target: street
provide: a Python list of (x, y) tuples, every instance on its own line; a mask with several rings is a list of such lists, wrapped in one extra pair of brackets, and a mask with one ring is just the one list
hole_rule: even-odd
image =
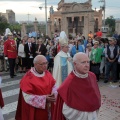
[[(120, 88), (118, 83), (113, 84), (111, 83), (104, 84), (102, 80), (98, 82), (99, 87), (101, 92), (102, 104), (102, 105), (99, 112), (98, 120), (120, 120)], [(17, 105), (18, 96), (19, 90), (19, 84), (20, 80), (24, 74), (22, 73), (17, 73), (17, 76), (11, 79), (8, 72), (3, 72), (1, 73), (0, 73), (2, 77), (2, 83), (1, 87), (4, 100), (5, 104), (5, 105), (2, 111), (4, 116), (4, 119), (7, 120), (14, 120), (15, 113)]]
[(19, 84), (20, 80), (23, 75), (24, 74), (17, 74), (17, 76), (13, 78), (10, 78), (9, 73), (3, 72), (1, 73), (2, 77), (2, 86), (1, 84), (2, 93), (4, 100), (5, 105), (2, 111), (4, 116), (4, 119), (6, 120), (10, 120), (8, 119), (14, 118), (17, 105), (19, 90)]

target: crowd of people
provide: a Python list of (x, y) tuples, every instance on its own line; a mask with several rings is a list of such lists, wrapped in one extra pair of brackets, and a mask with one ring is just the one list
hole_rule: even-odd
[[(48, 65), (48, 69), (51, 73), (56, 74), (56, 70), (54, 71), (53, 72), (53, 67), (54, 63), (56, 64), (55, 66), (57, 70), (57, 66), (59, 67), (59, 62), (58, 64), (55, 63), (57, 62), (59, 58), (56, 56), (60, 56), (62, 49), (64, 49), (64, 47), (61, 43), (59, 39), (60, 39), (60, 34), (56, 33), (51, 40), (49, 36), (47, 36), (44, 38), (40, 38), (36, 40), (34, 37), (27, 35), (25, 36), (21, 39), (20, 34), (21, 33), (15, 34), (9, 31), (7, 31), (9, 34), (6, 33), (6, 38), (10, 40), (0, 40), (0, 71), (6, 71), (10, 70), (10, 77), (12, 78), (17, 74), (13, 73), (19, 71), (20, 73), (24, 73), (32, 67), (33, 67), (33, 59), (38, 55), (44, 55), (47, 59), (49, 63)], [(102, 33), (99, 28), (98, 33), (94, 34), (90, 31), (90, 32), (87, 39), (81, 34), (76, 35), (78, 36), (73, 37), (69, 37), (66, 43), (67, 43), (66, 50), (63, 50), (70, 54), (69, 58), (70, 57), (73, 58), (73, 57), (76, 53), (81, 52), (86, 53), (90, 59), (90, 71), (94, 72), (97, 78), (98, 82), (100, 78), (104, 78), (105, 83), (109, 81), (109, 79), (112, 79), (116, 83), (119, 79), (119, 51), (119, 36), (116, 35), (116, 32), (112, 37), (106, 38), (102, 38)], [(65, 68), (61, 68), (64, 70), (64, 74), (66, 72)], [(65, 57), (68, 57), (67, 53)], [(70, 67), (70, 64), (67, 66)], [(67, 39), (67, 35), (66, 37), (65, 39)], [(113, 76), (110, 75), (114, 74), (113, 75)], [(56, 54), (59, 53), (58, 55)], [(68, 74), (70, 73), (69, 71)]]
[[(0, 43), (0, 56), (1, 54), (0, 61), (1, 71), (9, 69), (10, 73), (10, 77), (13, 78), (16, 76), (16, 72), (26, 73), (20, 82), (20, 90), (17, 109), (16, 114), (16, 120), (93, 120), (97, 120), (98, 111), (101, 105), (101, 101), (99, 89), (97, 83), (102, 77), (104, 84), (111, 80), (113, 82), (118, 82), (119, 78), (120, 60), (120, 49), (119, 38), (116, 39), (114, 36), (106, 38), (102, 38), (102, 33), (99, 28), (97, 33), (93, 34), (91, 30), (86, 39), (83, 34), (79, 34), (74, 37), (67, 37), (66, 33), (63, 31), (59, 34), (56, 32), (51, 40), (49, 36), (45, 36), (45, 38), (40, 38), (36, 40), (34, 37), (26, 35), (21, 40), (19, 35), (15, 36), (9, 29), (7, 32), (6, 39), (5, 41), (1, 40)], [(87, 93), (88, 97), (85, 97)], [(56, 104), (54, 103), (56, 100)]]

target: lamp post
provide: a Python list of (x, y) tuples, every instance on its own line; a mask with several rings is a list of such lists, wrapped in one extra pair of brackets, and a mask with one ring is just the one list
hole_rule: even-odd
[[(48, 34), (48, 30), (47, 23), (47, 0), (45, 0), (45, 17), (46, 29), (46, 36)], [(40, 11), (43, 7), (39, 7)]]
[(29, 18), (30, 14), (28, 12), (27, 16), (28, 14), (28, 25), (29, 23)]
[(46, 26), (46, 35), (48, 34), (48, 30), (47, 27), (48, 29), (47, 24), (47, 0), (45, 0), (45, 14)]

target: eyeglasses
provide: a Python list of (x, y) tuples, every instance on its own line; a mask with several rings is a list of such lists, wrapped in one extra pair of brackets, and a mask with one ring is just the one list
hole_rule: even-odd
[(40, 64), (38, 63), (36, 64), (39, 64), (40, 66), (47, 65), (48, 65), (48, 62), (44, 62)]

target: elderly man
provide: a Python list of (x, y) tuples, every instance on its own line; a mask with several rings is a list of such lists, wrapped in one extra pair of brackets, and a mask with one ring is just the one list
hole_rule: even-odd
[(101, 105), (101, 98), (98, 86), (96, 81), (96, 77), (93, 72), (89, 72), (89, 60), (88, 56), (84, 53), (80, 53), (82, 52), (75, 54), (74, 58), (73, 56), (73, 61), (74, 69), (69, 75), (63, 83), (58, 90), (58, 96), (55, 109), (53, 120), (97, 120), (97, 117), (98, 111)]
[(52, 106), (54, 106), (55, 97), (57, 94), (56, 88), (55, 81), (51, 74), (47, 71), (47, 67), (48, 63), (46, 58), (42, 55), (39, 55), (34, 58), (34, 67), (29, 70), (22, 79), (20, 83), (20, 92), (19, 97), (17, 110), (16, 115), (16, 120), (48, 120), (51, 118), (52, 114)]
[(69, 49), (68, 40), (66, 35), (64, 31), (63, 30), (60, 34), (60, 38), (59, 41), (61, 49), (61, 51), (55, 56), (54, 61), (53, 76), (56, 81), (56, 85), (58, 86), (62, 85), (61, 84), (72, 70), (73, 69), (72, 62), (72, 58), (70, 57), (70, 53), (68, 53)]

